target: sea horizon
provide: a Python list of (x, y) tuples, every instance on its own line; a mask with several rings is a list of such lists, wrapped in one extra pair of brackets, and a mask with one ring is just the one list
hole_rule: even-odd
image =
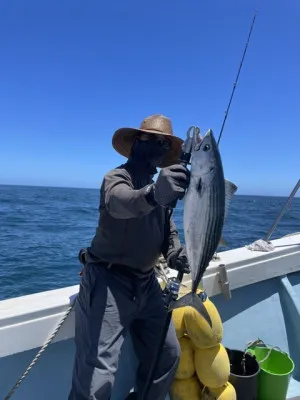
[[(100, 188), (100, 184), (98, 187), (90, 187), (68, 186), (62, 186), (48, 185), (44, 185), (28, 184), (0, 183), (0, 188), (1, 186), (6, 187), (20, 187), (37, 188), (41, 188), (60, 189), (64, 189), (85, 190), (97, 190), (97, 192)], [(237, 192), (234, 196), (242, 196), (257, 197), (288, 198), (288, 197), (290, 193), (287, 195), (266, 194), (250, 193), (241, 193)], [(296, 193), (295, 198), (299, 198), (300, 196), (300, 190), (299, 193)]]

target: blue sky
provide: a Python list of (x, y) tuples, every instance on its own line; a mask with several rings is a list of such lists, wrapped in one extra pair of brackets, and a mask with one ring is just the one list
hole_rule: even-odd
[(238, 185), (240, 194), (288, 195), (300, 176), (300, 104), (299, 100), (300, 78), (300, 2), (295, 0), (233, 1), (166, 0), (146, 2), (134, 0), (105, 1), (11, 0), (1, 0), (0, 5), (0, 111), (0, 183), (86, 187), (99, 187), (104, 173), (125, 160), (111, 148), (111, 138), (114, 130), (122, 126), (138, 126), (145, 116), (155, 113), (161, 113), (171, 117), (176, 135), (183, 137), (189, 125), (198, 124), (204, 133), (210, 127), (218, 136), (246, 41), (255, 7), (258, 11), (253, 33), (223, 135), (220, 147), (226, 177)]

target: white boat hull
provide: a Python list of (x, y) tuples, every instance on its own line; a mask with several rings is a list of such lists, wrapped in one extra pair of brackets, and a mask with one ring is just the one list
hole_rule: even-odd
[[(259, 338), (268, 344), (279, 346), (282, 350), (289, 353), (295, 364), (295, 369), (289, 387), (288, 398), (300, 396), (300, 234), (273, 241), (276, 250), (270, 253), (252, 252), (242, 248), (220, 253), (221, 261), (212, 262), (204, 277), (204, 287), (220, 313), (224, 326), (224, 335), (223, 344), (228, 348), (243, 350), (248, 342)], [(4, 398), (19, 377), (25, 370), (57, 325), (77, 293), (78, 285), (65, 288), (7, 300), (0, 302), (0, 399)], [(53, 400), (67, 399), (70, 388), (74, 353), (74, 312), (73, 310), (50, 346), (49, 346), (12, 397), (17, 400), (34, 399)], [(137, 364), (129, 336), (124, 344), (120, 360), (120, 364), (113, 393), (112, 400), (123, 400), (128, 392), (134, 385), (134, 377)], [(221, 263), (225, 264), (231, 292), (231, 300), (226, 300), (222, 293), (222, 287), (219, 283), (219, 267)], [(190, 282), (188, 276), (184, 283)]]

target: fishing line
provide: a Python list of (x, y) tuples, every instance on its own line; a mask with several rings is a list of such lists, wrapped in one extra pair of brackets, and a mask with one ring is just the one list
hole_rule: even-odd
[(236, 87), (239, 77), (244, 60), (247, 50), (250, 39), (255, 21), (257, 12), (256, 9), (254, 15), (252, 22), (249, 33), (248, 37), (244, 50), (243, 54), (238, 71), (235, 82), (234, 83), (232, 92), (230, 98), (225, 114), (221, 129), (217, 143), (219, 146), (220, 139), (221, 139), (225, 124), (231, 104)]

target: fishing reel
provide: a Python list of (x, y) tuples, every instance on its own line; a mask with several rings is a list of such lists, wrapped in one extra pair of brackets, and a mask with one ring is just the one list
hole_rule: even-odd
[(172, 302), (176, 301), (178, 297), (181, 283), (179, 279), (176, 277), (171, 277), (173, 278), (168, 278), (166, 285), (162, 292), (163, 298), (165, 305), (167, 309), (171, 303)]

